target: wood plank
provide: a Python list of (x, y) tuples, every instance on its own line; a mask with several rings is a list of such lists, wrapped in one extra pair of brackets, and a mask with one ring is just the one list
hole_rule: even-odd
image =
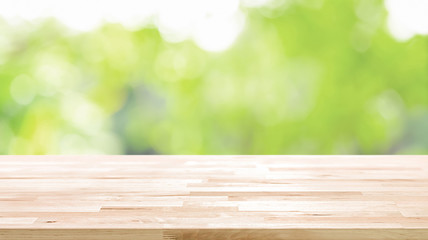
[(122, 239), (272, 239), (428, 239), (428, 156), (0, 156), (0, 240), (49, 239), (95, 239), (117, 240)]

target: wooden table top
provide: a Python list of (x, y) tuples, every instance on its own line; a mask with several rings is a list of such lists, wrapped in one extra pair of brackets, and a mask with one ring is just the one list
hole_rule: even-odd
[[(16, 239), (268, 239), (320, 239), (428, 239), (428, 156), (0, 156), (0, 240)], [(66, 238), (74, 234), (74, 238)]]

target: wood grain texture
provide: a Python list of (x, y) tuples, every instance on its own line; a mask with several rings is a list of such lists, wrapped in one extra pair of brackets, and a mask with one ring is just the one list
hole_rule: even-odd
[(115, 240), (120, 239), (181, 239), (310, 239), (428, 239), (428, 156), (0, 156), (0, 240), (43, 239), (95, 239)]

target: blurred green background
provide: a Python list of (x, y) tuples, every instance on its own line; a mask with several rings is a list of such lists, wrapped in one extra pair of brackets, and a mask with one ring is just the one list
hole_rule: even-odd
[(64, 25), (53, 19), (14, 25), (0, 17), (0, 154), (428, 154), (428, 36), (417, 35), (406, 41), (397, 41), (385, 27), (388, 14), (382, 1), (372, 1), (369, 10), (361, 13), (361, 1), (326, 0), (320, 6), (308, 0), (274, 7), (241, 8), (246, 17), (245, 26), (231, 47), (221, 52), (211, 52), (201, 49), (191, 39), (172, 43), (164, 40), (155, 25), (130, 30), (119, 24), (107, 23), (89, 32), (71, 33)]

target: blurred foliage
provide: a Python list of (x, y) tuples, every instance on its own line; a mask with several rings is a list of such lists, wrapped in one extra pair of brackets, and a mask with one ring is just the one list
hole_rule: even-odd
[[(381, 1), (326, 1), (320, 6), (317, 1), (302, 0), (289, 5), (274, 8), (245, 9), (247, 17), (245, 28), (231, 48), (219, 53), (210, 53), (200, 49), (190, 40), (178, 43), (168, 43), (161, 38), (157, 29), (152, 27), (131, 31), (118, 24), (108, 24), (91, 32), (73, 34), (54, 20), (23, 24), (17, 27), (0, 20), (0, 154), (66, 154), (70, 153), (141, 154), (416, 154), (428, 154), (428, 37), (417, 36), (406, 42), (399, 42), (392, 38), (385, 27), (386, 12)], [(371, 6), (364, 10), (364, 3)]]

